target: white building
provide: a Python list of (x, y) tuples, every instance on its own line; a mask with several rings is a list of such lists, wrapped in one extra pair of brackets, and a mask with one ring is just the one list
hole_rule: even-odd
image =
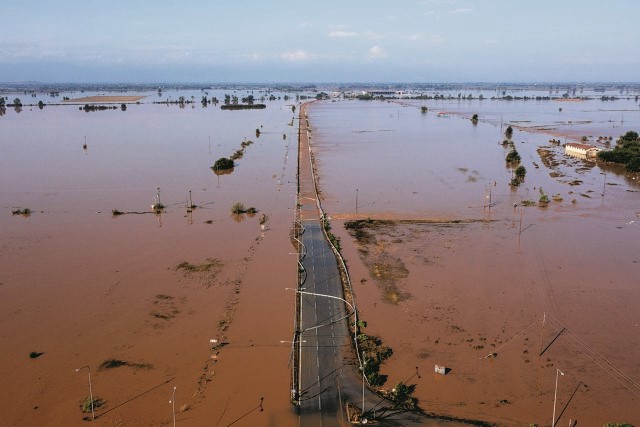
[(589, 158), (595, 158), (597, 154), (600, 149), (596, 147), (587, 144), (575, 143), (566, 143), (565, 146), (565, 154), (576, 157), (584, 159)]

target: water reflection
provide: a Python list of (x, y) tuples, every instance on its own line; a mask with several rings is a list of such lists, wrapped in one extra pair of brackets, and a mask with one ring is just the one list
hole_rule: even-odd
[(231, 217), (235, 222), (240, 223), (244, 221), (245, 219), (245, 215), (240, 213), (231, 213)]
[(235, 169), (234, 167), (228, 169), (216, 170), (212, 169), (215, 175), (220, 176), (224, 175), (228, 175), (232, 174)]

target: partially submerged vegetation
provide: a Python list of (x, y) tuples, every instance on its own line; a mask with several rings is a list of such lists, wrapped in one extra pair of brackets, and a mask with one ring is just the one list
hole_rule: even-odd
[(519, 165), (515, 170), (514, 172), (514, 176), (509, 184), (513, 187), (518, 187), (522, 182), (523, 184), (526, 174), (526, 169), (523, 165)]
[(233, 159), (222, 157), (217, 160), (211, 168), (214, 172), (218, 171), (227, 170), (233, 169), (235, 165)]
[[(358, 336), (358, 344), (362, 359), (364, 374), (369, 384), (374, 387), (381, 387), (386, 383), (387, 375), (380, 374), (380, 365), (390, 357), (393, 353), (391, 348), (383, 345), (379, 337), (371, 335), (361, 332)], [(359, 323), (360, 331), (366, 327), (366, 322), (360, 321)]]
[[(87, 112), (91, 112), (109, 110), (116, 110), (120, 107), (113, 105), (102, 105), (90, 104), (86, 104), (82, 107), (79, 107), (79, 110)], [(123, 110), (124, 112), (126, 109), (126, 105)]]
[(507, 155), (505, 159), (507, 166), (513, 167), (517, 166), (520, 162), (521, 158), (514, 146), (509, 153)]
[(149, 369), (153, 368), (153, 365), (146, 363), (134, 363), (117, 359), (112, 358), (103, 361), (98, 367), (98, 371), (102, 371), (119, 367), (124, 366), (131, 367), (137, 369)]
[[(212, 258), (207, 258), (205, 262), (199, 264), (195, 264), (185, 261), (178, 264), (175, 268), (176, 271), (181, 270), (187, 273), (208, 272), (212, 271), (212, 270), (221, 268), (223, 264), (220, 260)], [(170, 299), (163, 296), (164, 295), (160, 295), (156, 298), (161, 299)]]
[(541, 207), (546, 207), (548, 204), (550, 200), (548, 196), (543, 190), (544, 189), (540, 188), (539, 191), (540, 196), (538, 201), (538, 205)]
[[(235, 166), (235, 161), (241, 159), (244, 155), (247, 148), (248, 147), (253, 144), (253, 141), (245, 139), (240, 145), (239, 149), (235, 150), (229, 158), (223, 157), (218, 159), (211, 168), (217, 175), (221, 174), (231, 172)], [(257, 128), (256, 132), (256, 136), (259, 136), (259, 131)]]
[(105, 400), (95, 396), (92, 398), (89, 396), (87, 396), (80, 402), (79, 407), (83, 413), (90, 413), (97, 409), (106, 404)]
[(256, 109), (262, 109), (266, 108), (266, 104), (229, 104), (227, 105), (222, 105), (220, 108), (223, 110), (237, 110)]
[(28, 216), (32, 213), (31, 209), (27, 208), (23, 208), (23, 209), (12, 210), (12, 215), (17, 215)]
[(341, 250), (341, 243), (340, 238), (334, 235), (331, 231), (331, 226), (330, 222), (326, 219), (325, 218), (324, 225), (324, 229), (331, 243), (336, 249), (339, 253)]
[(513, 129), (511, 125), (509, 125), (506, 129), (504, 134), (507, 139), (511, 139), (513, 135)]
[(246, 207), (242, 202), (237, 202), (232, 205), (231, 210), (232, 217), (236, 222), (240, 222), (244, 221), (245, 217), (244, 218), (245, 213), (248, 217), (254, 217), (259, 211), (254, 207)]
[(628, 172), (640, 173), (640, 138), (638, 133), (634, 131), (629, 131), (623, 135), (616, 141), (617, 143), (613, 150), (607, 150), (598, 152), (597, 157), (600, 161), (623, 164)]

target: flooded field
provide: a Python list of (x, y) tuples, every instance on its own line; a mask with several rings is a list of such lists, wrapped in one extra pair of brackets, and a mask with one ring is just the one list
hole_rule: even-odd
[[(279, 342), (291, 338), (294, 312), (292, 298), (283, 288), (295, 284), (296, 274), (289, 234), (295, 197), (297, 129), (293, 126), (291, 104), (278, 92), (264, 110), (222, 111), (216, 106), (201, 107), (202, 92), (166, 91), (160, 96), (154, 92), (137, 94), (144, 97), (139, 104), (129, 104), (125, 110), (81, 111), (78, 105), (23, 106), (20, 113), (9, 107), (0, 121), (0, 336), (4, 344), (0, 364), (3, 385), (0, 396), (3, 425), (79, 425), (90, 413), (82, 413), (80, 407), (89, 394), (87, 365), (91, 369), (92, 391), (101, 406), (95, 410), (101, 425), (169, 425), (172, 419), (172, 395), (174, 386), (177, 421), (182, 425), (243, 425), (291, 424), (295, 421), (289, 401), (289, 345)], [(210, 168), (217, 158), (229, 156), (250, 140), (231, 174), (216, 175)], [(231, 215), (231, 207), (236, 201), (257, 209), (257, 214)], [(194, 104), (151, 104), (155, 101), (177, 100), (182, 96)], [(149, 206), (157, 201), (157, 187), (164, 208), (155, 215)], [(16, 94), (26, 104), (37, 104), (39, 99)], [(262, 233), (258, 217), (268, 215), (266, 230)], [(27, 215), (12, 215), (13, 210), (30, 209)], [(225, 92), (209, 93), (223, 102)], [(256, 98), (270, 94), (254, 92)], [(125, 214), (112, 215), (113, 209)]]
[[(614, 141), (627, 130), (640, 130), (640, 114), (635, 100), (566, 102), (548, 101), (446, 100), (348, 101), (316, 103), (308, 110), (325, 209), (330, 214), (350, 269), (362, 318), (368, 322), (368, 329), (395, 350), (393, 356), (382, 368), (389, 388), (408, 378), (417, 385), (416, 395), (426, 411), (514, 426), (551, 424), (557, 369), (563, 373), (558, 380), (557, 411), (558, 424), (600, 425), (613, 421), (640, 422), (640, 343), (640, 302), (638, 239), (640, 235), (640, 188), (636, 178), (615, 167), (601, 168), (594, 163), (566, 156), (562, 144), (587, 137), (587, 142), (605, 148), (597, 137), (612, 136)], [(504, 162), (510, 147), (502, 144), (507, 125), (514, 127), (512, 140), (527, 171), (523, 184), (513, 190), (509, 184), (514, 172)], [(434, 364), (451, 368), (446, 376), (434, 374)], [(537, 205), (542, 192), (550, 199), (545, 208)], [(471, 123), (472, 114), (479, 114), (478, 124)]]
[[(22, 98), (23, 108), (7, 108), (0, 122), (0, 336), (4, 344), (0, 359), (2, 425), (77, 425), (92, 413), (80, 411), (88, 393), (89, 366), (99, 425), (171, 425), (174, 386), (177, 421), (182, 425), (297, 425), (290, 402), (289, 342), (293, 329), (293, 295), (283, 290), (296, 282), (295, 254), (289, 239), (296, 189), (297, 124), (292, 109), (296, 94), (275, 93), (264, 110), (221, 111), (218, 105), (201, 106), (200, 97), (246, 96), (249, 92), (167, 90), (159, 92), (81, 92), (46, 95), (7, 94)], [(557, 409), (561, 424), (599, 425), (612, 421), (640, 422), (640, 317), (639, 263), (640, 185), (618, 167), (603, 167), (564, 155), (563, 142), (582, 140), (606, 148), (602, 138), (640, 129), (640, 115), (634, 99), (605, 102), (598, 99), (579, 102), (490, 100), (488, 91), (483, 100), (322, 101), (308, 107), (314, 152), (324, 206), (343, 245), (363, 319), (394, 353), (381, 369), (389, 376), (386, 387), (411, 377), (421, 407), (430, 412), (509, 425), (550, 424), (557, 368), (563, 371), (558, 384)], [(504, 164), (510, 146), (502, 144), (507, 125), (514, 127), (513, 142), (528, 173), (517, 189), (509, 187), (514, 172)], [(84, 111), (82, 104), (62, 103), (64, 98), (120, 97), (107, 111)], [(215, 174), (210, 166), (244, 148), (231, 173)], [(258, 213), (232, 215), (231, 207), (238, 202)], [(435, 363), (451, 369), (445, 377), (433, 373)], [(536, 206), (542, 191), (551, 199), (547, 207)], [(264, 232), (258, 223), (262, 213), (269, 217)], [(152, 213), (158, 194), (164, 208)], [(271, 93), (255, 90), (256, 100)], [(122, 95), (133, 100), (122, 109)], [(468, 119), (478, 113), (477, 125)]]

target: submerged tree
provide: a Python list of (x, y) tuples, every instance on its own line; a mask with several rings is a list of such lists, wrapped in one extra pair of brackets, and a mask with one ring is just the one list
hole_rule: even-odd
[(407, 385), (401, 380), (392, 390), (389, 396), (390, 400), (398, 407), (406, 409), (415, 409), (417, 403), (417, 399), (412, 395), (415, 391), (416, 386), (415, 384)]
[(232, 169), (234, 166), (234, 162), (232, 159), (226, 158), (223, 157), (218, 159), (211, 168), (215, 171), (225, 170)]
[(511, 150), (507, 155), (505, 160), (508, 166), (514, 166), (520, 163), (521, 159), (519, 154), (515, 148), (515, 147), (511, 149)]
[(513, 129), (511, 125), (510, 125), (506, 128), (505, 132), (505, 136), (510, 140), (513, 134)]
[(602, 161), (624, 164), (628, 172), (640, 172), (640, 139), (638, 133), (634, 131), (629, 131), (617, 140), (617, 144), (613, 150), (604, 150), (597, 153), (597, 158)]
[(549, 198), (547, 194), (545, 193), (544, 192), (542, 188), (539, 189), (540, 196), (538, 201), (540, 206), (544, 207), (548, 205), (549, 201)]
[(514, 173), (514, 177), (511, 181), (510, 185), (513, 187), (517, 187), (524, 181), (526, 173), (526, 169), (524, 166), (520, 165), (515, 169)]

